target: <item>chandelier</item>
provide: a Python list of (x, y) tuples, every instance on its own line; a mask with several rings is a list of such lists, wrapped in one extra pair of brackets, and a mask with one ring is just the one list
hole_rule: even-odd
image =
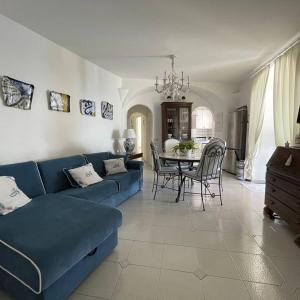
[(170, 75), (169, 73), (167, 77), (167, 73), (165, 70), (164, 75), (164, 76), (162, 80), (162, 84), (160, 85), (158, 81), (159, 81), (158, 76), (156, 76), (155, 91), (160, 94), (162, 93), (167, 100), (177, 101), (181, 101), (185, 100), (185, 95), (189, 90), (189, 84), (190, 86), (189, 77), (188, 75), (187, 79), (187, 83), (185, 84), (184, 74), (182, 71), (180, 80), (174, 69), (175, 55), (171, 55), (166, 56), (171, 59), (171, 65), (172, 69)]

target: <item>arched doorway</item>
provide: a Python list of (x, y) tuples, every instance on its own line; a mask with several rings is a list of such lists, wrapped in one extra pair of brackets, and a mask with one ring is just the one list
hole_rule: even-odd
[(127, 117), (127, 127), (135, 129), (136, 135), (136, 141), (135, 152), (142, 152), (145, 163), (151, 164), (150, 143), (153, 138), (153, 121), (152, 114), (151, 110), (147, 107), (143, 105), (135, 105), (128, 110)]
[(204, 106), (200, 106), (195, 108), (194, 108), (192, 112), (192, 138), (207, 139), (208, 139), (214, 136), (215, 123), (213, 114), (210, 109)]

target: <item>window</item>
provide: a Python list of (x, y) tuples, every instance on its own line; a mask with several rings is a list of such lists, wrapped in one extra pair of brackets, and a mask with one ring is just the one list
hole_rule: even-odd
[(192, 137), (211, 137), (213, 136), (214, 126), (214, 122), (212, 113), (208, 108), (204, 107), (198, 107), (193, 111), (192, 116)]

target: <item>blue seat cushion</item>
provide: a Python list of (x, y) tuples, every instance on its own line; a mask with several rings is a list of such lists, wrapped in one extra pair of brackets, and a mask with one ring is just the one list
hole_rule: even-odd
[(71, 188), (71, 185), (68, 179), (63, 170), (68, 169), (74, 168), (82, 166), (86, 164), (86, 160), (84, 156), (80, 155), (74, 156), (54, 159), (38, 162), (38, 167), (40, 171), (42, 179), (44, 183), (45, 189), (47, 193), (55, 193), (67, 189)]
[(121, 212), (114, 208), (81, 199), (55, 194), (49, 194), (32, 199), (30, 203), (8, 215), (0, 216), (0, 260), (0, 265), (8, 271), (13, 274), (30, 288), (37, 293), (46, 289), (88, 254), (97, 247), (121, 225), (122, 217)]
[(104, 178), (105, 182), (107, 180), (113, 180), (117, 182), (119, 186), (119, 191), (121, 192), (126, 190), (130, 188), (132, 184), (133, 184), (141, 179), (141, 174), (140, 170), (130, 169), (128, 169), (128, 172), (121, 173), (105, 176)]
[(99, 183), (94, 184), (84, 188), (73, 188), (62, 191), (59, 194), (67, 195), (84, 199), (100, 203), (107, 198), (108, 198), (114, 194), (118, 193), (118, 184), (114, 181), (108, 180), (104, 180)]
[(9, 176), (14, 177), (19, 188), (30, 198), (36, 197), (45, 194), (45, 191), (38, 168), (36, 163), (31, 161), (20, 163), (5, 165), (0, 165), (0, 176)]

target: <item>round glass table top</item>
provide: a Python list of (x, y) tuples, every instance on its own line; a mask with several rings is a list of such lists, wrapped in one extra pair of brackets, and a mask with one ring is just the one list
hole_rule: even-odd
[(178, 155), (174, 153), (160, 153), (159, 156), (160, 159), (168, 160), (172, 161), (183, 162), (197, 162), (200, 160), (201, 156), (201, 154), (193, 154), (190, 156), (182, 155)]

